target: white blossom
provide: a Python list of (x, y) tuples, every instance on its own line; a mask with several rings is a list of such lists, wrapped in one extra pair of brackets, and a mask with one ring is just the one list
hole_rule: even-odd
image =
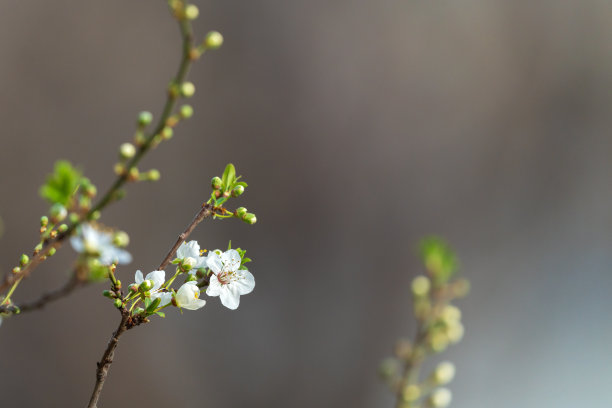
[(183, 264), (191, 266), (192, 269), (189, 272), (189, 274), (193, 274), (199, 269), (207, 266), (206, 262), (207, 258), (206, 256), (201, 256), (200, 246), (197, 241), (193, 240), (188, 242), (183, 242), (178, 249), (176, 253), (176, 259), (181, 260)]
[(131, 254), (127, 251), (116, 247), (113, 243), (113, 237), (111, 233), (98, 230), (88, 224), (81, 225), (79, 234), (71, 237), (70, 242), (75, 251), (97, 256), (101, 264), (105, 265), (109, 265), (115, 262), (122, 264), (126, 264), (131, 262), (132, 258)]
[(184, 284), (180, 287), (176, 293), (176, 303), (179, 308), (184, 308), (190, 310), (196, 310), (202, 307), (206, 304), (206, 300), (199, 299), (200, 290), (195, 281), (189, 281)]
[(137, 270), (135, 274), (135, 284), (139, 286), (141, 284), (146, 280), (150, 280), (153, 284), (152, 288), (149, 291), (151, 300), (155, 300), (157, 298), (161, 298), (159, 307), (162, 307), (171, 302), (172, 296), (170, 292), (164, 292), (160, 291), (161, 286), (165, 283), (165, 271), (155, 271), (148, 273), (144, 279), (141, 270)]
[(210, 282), (206, 294), (210, 296), (220, 296), (221, 303), (228, 308), (234, 310), (239, 306), (240, 296), (250, 293), (254, 289), (255, 283), (254, 277), (247, 269), (240, 269), (241, 259), (240, 254), (235, 250), (231, 249), (219, 255), (215, 252), (211, 252), (207, 260), (207, 265), (213, 272), (210, 278)]

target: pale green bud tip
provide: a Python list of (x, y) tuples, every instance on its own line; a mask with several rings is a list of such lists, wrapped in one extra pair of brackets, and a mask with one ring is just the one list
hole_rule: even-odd
[(412, 291), (414, 295), (419, 297), (426, 296), (429, 292), (431, 285), (429, 278), (425, 276), (417, 276), (412, 282)]
[(148, 179), (152, 181), (157, 181), (160, 179), (161, 175), (158, 169), (152, 169), (148, 171)]
[(237, 197), (243, 194), (245, 189), (244, 188), (242, 185), (237, 185), (232, 191), (232, 195), (233, 197)]
[(433, 374), (433, 379), (437, 385), (444, 385), (450, 383), (453, 379), (455, 375), (456, 370), (455, 365), (451, 362), (446, 361), (439, 364), (436, 368)]
[(21, 266), (25, 266), (29, 261), (29, 257), (25, 254), (22, 254), (20, 258), (20, 264)]
[(129, 236), (126, 232), (122, 231), (117, 231), (113, 236), (113, 244), (118, 247), (126, 247), (129, 243)]
[(112, 292), (109, 290), (104, 290), (103, 292), (103, 296), (105, 297), (112, 298), (113, 296)]
[(181, 94), (185, 97), (189, 98), (195, 94), (195, 85), (191, 82), (186, 81), (188, 82), (184, 82), (181, 86)]
[(115, 299), (114, 304), (114, 305), (116, 308), (120, 308), (122, 307), (122, 303), (121, 299)]
[(163, 128), (161, 132), (161, 136), (166, 140), (168, 140), (172, 138), (173, 136), (173, 129), (170, 127), (167, 126)]
[(238, 217), (243, 218), (247, 213), (247, 209), (244, 207), (238, 207), (235, 212)]
[(89, 215), (89, 219), (92, 220), (98, 220), (101, 216), (101, 212), (97, 210), (96, 210)]
[(383, 360), (379, 367), (379, 374), (383, 379), (388, 380), (394, 378), (397, 374), (399, 370), (399, 365), (397, 360), (393, 358), (388, 358)]
[(450, 390), (446, 388), (439, 388), (434, 390), (429, 400), (431, 406), (435, 408), (444, 408), (449, 406), (452, 400), (452, 394)]
[(56, 248), (50, 248), (48, 252), (48, 256), (53, 256), (56, 252)]
[(49, 221), (47, 216), (42, 216), (40, 220), (40, 222), (41, 226), (45, 226), (48, 225), (48, 221)]
[(211, 187), (215, 190), (219, 190), (222, 186), (222, 182), (221, 178), (217, 177), (213, 177), (211, 181)]
[(149, 291), (152, 288), (154, 284), (152, 281), (148, 279), (144, 281), (139, 285), (139, 290), (143, 292)]
[(147, 111), (144, 111), (139, 113), (138, 122), (139, 126), (143, 126), (141, 127), (148, 126), (153, 120), (153, 114)]
[(246, 213), (243, 219), (246, 223), (251, 224), (251, 225), (256, 223), (257, 219), (256, 220), (256, 215), (252, 213)]
[(183, 119), (191, 118), (190, 117), (194, 115), (192, 114), (194, 113), (193, 108), (189, 105), (182, 105), (180, 109), (180, 114)]
[(50, 214), (51, 218), (54, 223), (59, 222), (65, 219), (67, 215), (67, 211), (65, 207), (61, 204), (57, 203), (52, 205), (50, 209)]
[(68, 229), (68, 225), (65, 224), (61, 224), (58, 228), (59, 232), (64, 233), (62, 232), (66, 232)]
[(123, 143), (120, 147), (120, 156), (125, 159), (133, 158), (136, 152), (136, 149), (134, 145), (130, 143)]
[(205, 41), (205, 47), (212, 50), (217, 49), (223, 44), (223, 38), (222, 34), (216, 31), (210, 31), (206, 36)]
[(404, 401), (408, 401), (410, 402), (415, 401), (420, 398), (421, 394), (421, 390), (419, 386), (414, 384), (410, 384), (403, 388), (402, 393), (402, 397)]
[(199, 10), (197, 6), (190, 4), (185, 7), (184, 12), (185, 17), (190, 20), (193, 20), (197, 18), (199, 14)]

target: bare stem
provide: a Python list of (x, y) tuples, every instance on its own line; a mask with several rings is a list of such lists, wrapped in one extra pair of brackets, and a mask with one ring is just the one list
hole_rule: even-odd
[(78, 277), (75, 272), (68, 281), (61, 287), (53, 291), (46, 293), (36, 300), (19, 306), (20, 313), (32, 311), (44, 308), (47, 304), (60, 299), (69, 295), (75, 290), (80, 287), (85, 286), (88, 282)]
[(120, 311), (122, 317), (119, 325), (113, 334), (101, 359), (97, 364), (96, 381), (88, 406), (88, 408), (97, 408), (97, 404), (111, 365), (112, 364), (115, 350), (118, 344), (119, 338), (128, 328), (128, 322), (130, 319), (130, 313), (124, 309)]
[(180, 246), (192, 232), (199, 223), (204, 219), (210, 216), (214, 213), (214, 207), (210, 204), (204, 204), (185, 229), (178, 237), (176, 242), (171, 248), (159, 266), (157, 270), (162, 270), (168, 265)]

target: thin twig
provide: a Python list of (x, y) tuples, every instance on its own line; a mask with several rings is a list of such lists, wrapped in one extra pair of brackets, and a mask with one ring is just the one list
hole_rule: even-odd
[(214, 207), (210, 204), (204, 204), (202, 207), (187, 226), (185, 230), (178, 236), (177, 240), (159, 266), (157, 270), (162, 270), (168, 265), (180, 246), (192, 232), (199, 223), (204, 219), (210, 216), (214, 213)]
[(80, 287), (87, 285), (88, 281), (82, 279), (77, 276), (77, 274), (73, 274), (69, 280), (61, 287), (53, 291), (46, 293), (38, 299), (29, 303), (19, 305), (20, 313), (22, 313), (44, 308), (47, 304), (67, 296)]

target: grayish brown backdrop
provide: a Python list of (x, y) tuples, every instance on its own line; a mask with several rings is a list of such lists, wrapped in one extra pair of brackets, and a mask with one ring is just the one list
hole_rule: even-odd
[[(179, 128), (174, 139), (147, 156), (141, 169), (158, 168), (163, 176), (159, 183), (130, 186), (126, 199), (108, 210), (101, 221), (128, 230), (135, 263), (118, 271), (124, 282), (131, 281), (135, 268), (151, 271), (206, 196), (210, 179), (232, 160), (251, 185), (240, 202), (256, 212), (260, 222), (253, 228), (233, 220), (204, 223), (194, 235), (206, 248), (222, 247), (230, 240), (249, 250), (258, 286), (233, 313), (213, 299), (200, 312), (175, 313), (129, 333), (122, 340), (102, 398), (102, 407), (391, 407), (392, 399), (375, 377), (379, 360), (390, 353), (394, 339), (411, 334), (409, 282), (421, 269), (413, 250), (420, 236), (434, 232), (449, 238), (460, 254), (463, 272), (473, 283), (473, 294), (463, 302), (467, 338), (445, 356), (458, 364), (458, 377), (452, 385), (455, 408), (480, 407), (610, 407), (612, 244), (612, 7), (609, 1), (359, 0), (316, 1), (198, 1), (202, 15), (194, 27), (201, 36), (209, 29), (220, 29), (227, 41), (221, 50), (206, 56), (193, 70), (195, 118)], [(36, 192), (58, 157), (79, 163), (102, 191), (110, 184), (118, 145), (130, 139), (138, 110), (160, 111), (166, 85), (176, 66), (180, 37), (163, 1), (1, 0), (0, 5), (0, 211), (6, 230), (0, 241), (0, 270), (5, 273), (36, 241), (37, 220), (47, 208)], [(5, 321), (0, 330), (0, 405), (4, 407), (83, 407), (93, 385), (95, 364), (119, 318), (98, 287), (89, 288), (40, 312)], [(67, 247), (22, 286), (15, 300), (27, 300), (63, 281), (75, 254)]]

